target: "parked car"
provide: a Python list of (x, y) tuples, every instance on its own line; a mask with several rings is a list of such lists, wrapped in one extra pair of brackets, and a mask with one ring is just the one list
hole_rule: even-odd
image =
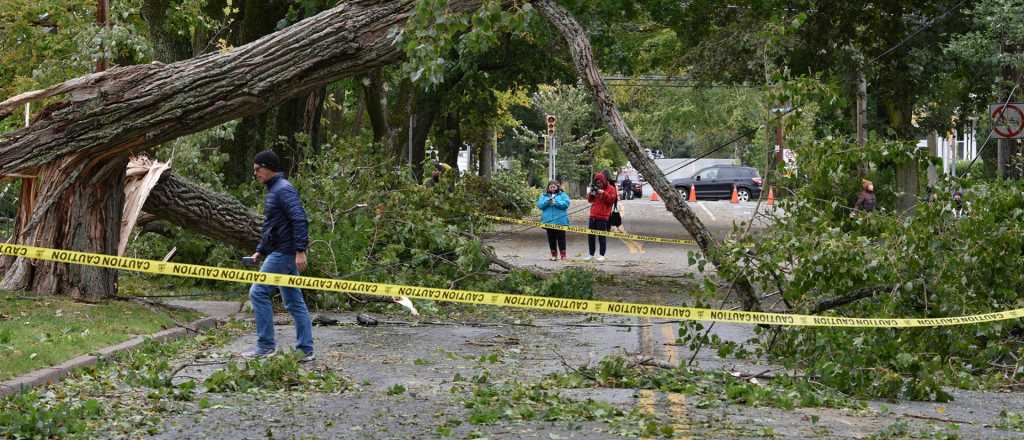
[(715, 165), (701, 170), (688, 178), (675, 179), (672, 183), (675, 188), (680, 191), (684, 198), (688, 197), (691, 185), (696, 188), (697, 199), (730, 199), (734, 184), (740, 201), (747, 201), (751, 199), (760, 197), (763, 182), (756, 168), (731, 165)]

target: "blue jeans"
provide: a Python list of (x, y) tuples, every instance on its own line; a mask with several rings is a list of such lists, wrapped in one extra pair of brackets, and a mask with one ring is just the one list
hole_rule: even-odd
[[(257, 284), (253, 284), (250, 290), (250, 297), (252, 302), (255, 318), (258, 338), (257, 347), (263, 351), (273, 350), (276, 346), (274, 336), (273, 312), (271, 298), (274, 290), (280, 288), (285, 306), (292, 316), (295, 324), (297, 343), (295, 347), (307, 354), (313, 354), (312, 327), (310, 317), (300, 289), (291, 287), (281, 287)], [(299, 275), (295, 260), (295, 255), (284, 254), (279, 252), (274, 252), (266, 256), (259, 272)]]

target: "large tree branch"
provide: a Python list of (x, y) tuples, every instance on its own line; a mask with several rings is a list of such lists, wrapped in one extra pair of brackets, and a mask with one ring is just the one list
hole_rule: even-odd
[[(26, 100), (72, 92), (72, 99), (47, 107), (31, 126), (0, 136), (0, 174), (15, 172), (52, 161), (69, 153), (84, 152), (101, 158), (132, 150), (141, 150), (245, 116), (259, 113), (290, 98), (319, 88), (334, 80), (367, 72), (377, 67), (397, 62), (404, 55), (389, 32), (402, 28), (414, 9), (414, 0), (356, 0), (350, 1), (244, 46), (167, 65), (155, 64), (121, 67), (73, 80), (43, 92), (17, 98), (0, 105), (0, 113)], [(448, 6), (451, 12), (469, 11), (479, 6), (479, 0), (452, 0)]]
[(194, 184), (170, 172), (165, 172), (151, 192), (144, 205), (144, 210), (158, 218), (213, 239), (220, 241), (244, 251), (255, 251), (259, 241), (263, 218), (230, 196), (223, 195)]
[[(572, 60), (581, 78), (590, 91), (601, 115), (609, 128), (609, 132), (625, 153), (631, 163), (661, 196), (667, 208), (694, 238), (704, 254), (717, 267), (722, 267), (722, 260), (712, 251), (716, 246), (710, 233), (700, 220), (681, 199), (680, 194), (673, 187), (653, 161), (647, 157), (639, 141), (631, 132), (620, 114), (594, 61), (589, 38), (583, 28), (567, 10), (552, 0), (535, 0), (534, 4), (541, 15), (545, 17), (562, 35), (568, 45)], [(748, 310), (760, 310), (760, 301), (749, 281), (741, 274), (736, 274), (735, 287), (740, 295), (744, 308)]]

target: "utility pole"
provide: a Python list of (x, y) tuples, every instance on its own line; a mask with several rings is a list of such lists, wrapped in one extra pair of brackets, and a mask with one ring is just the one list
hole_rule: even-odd
[[(856, 101), (855, 116), (856, 138), (857, 145), (863, 148), (866, 144), (866, 129), (867, 107), (867, 82), (864, 74), (863, 67), (857, 69), (856, 78)], [(861, 177), (865, 177), (868, 173), (867, 164), (858, 164), (858, 172)]]
[(549, 164), (548, 177), (548, 181), (553, 181), (557, 178), (555, 159), (556, 159), (557, 151), (556, 124), (557, 118), (553, 115), (547, 115), (546, 118), (548, 137), (549, 144), (548, 147), (548, 158)]
[[(96, 24), (101, 28), (102, 33), (109, 29), (110, 25), (108, 17), (109, 13), (109, 0), (97, 0)], [(106, 44), (101, 42), (100, 53), (96, 63), (96, 72), (101, 72), (107, 70), (106, 49)], [(102, 41), (106, 38), (105, 34), (101, 40)]]
[(952, 177), (957, 178), (957, 172), (956, 168), (958, 156), (957, 152), (958, 152), (960, 141), (960, 134), (956, 128), (954, 128), (952, 134), (953, 132), (953, 141), (950, 145), (951, 152), (950, 173)]

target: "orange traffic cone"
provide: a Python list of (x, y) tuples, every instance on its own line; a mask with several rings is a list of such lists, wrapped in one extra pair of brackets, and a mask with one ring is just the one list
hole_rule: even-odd
[(653, 190), (650, 198), (651, 201), (659, 201), (660, 199), (660, 198), (657, 192), (653, 192)]
[(775, 199), (773, 191), (773, 187), (769, 187), (769, 190), (767, 198), (767, 205), (774, 205), (774, 201)]
[(733, 204), (738, 204), (739, 202), (736, 185), (734, 184), (733, 186), (731, 198), (730, 202)]
[(691, 187), (689, 192), (688, 201), (691, 202), (696, 202), (697, 200), (696, 195), (696, 191), (695, 186), (691, 184)]

